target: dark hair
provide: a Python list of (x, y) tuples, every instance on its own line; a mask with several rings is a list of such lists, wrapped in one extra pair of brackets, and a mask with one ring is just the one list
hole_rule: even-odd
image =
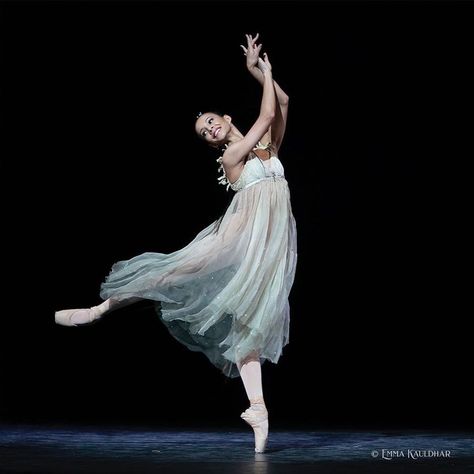
[(212, 113), (221, 117), (223, 117), (224, 114), (220, 111), (216, 109), (212, 108), (213, 109), (206, 110), (206, 112), (198, 112), (194, 117), (194, 125), (198, 119), (203, 115), (206, 113)]
[(219, 110), (215, 108), (210, 108), (208, 109), (203, 109), (207, 111), (205, 112), (201, 112), (201, 111), (196, 114), (195, 115), (195, 121), (205, 113), (212, 113), (218, 115), (222, 117), (224, 114)]

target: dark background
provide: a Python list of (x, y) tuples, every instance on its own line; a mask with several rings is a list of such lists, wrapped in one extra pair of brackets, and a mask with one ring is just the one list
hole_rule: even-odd
[(463, 324), (473, 311), (462, 304), (468, 288), (456, 264), (464, 262), (454, 210), (462, 204), (452, 200), (463, 172), (453, 161), (458, 153), (469, 159), (468, 149), (458, 150), (460, 129), (452, 130), (464, 103), (463, 69), (471, 59), (472, 4), (449, 2), (275, 2), (195, 3), (60, 2), (2, 3), (2, 196), (4, 245), (0, 416), (3, 421), (105, 423), (210, 427), (215, 426), (243, 427), (239, 414), (248, 404), (240, 379), (226, 379), (202, 354), (192, 353), (173, 339), (146, 302), (111, 313), (93, 327), (67, 328), (54, 325), (54, 310), (99, 304), (99, 287), (113, 263), (149, 251), (167, 253), (183, 247), (224, 211), (230, 193), (217, 184), (217, 157), (194, 136), (196, 112), (216, 109), (229, 114), (240, 129), (246, 131), (258, 114), (261, 88), (247, 72), (241, 48), (245, 33), (259, 33), (273, 66), (274, 77), (291, 98), (287, 133), (280, 154), (290, 186), (298, 233), (298, 269), (290, 300), (292, 318), (290, 340), (278, 364), (263, 364), (264, 390), (274, 429), (286, 427), (472, 429), (472, 411), (470, 333)]

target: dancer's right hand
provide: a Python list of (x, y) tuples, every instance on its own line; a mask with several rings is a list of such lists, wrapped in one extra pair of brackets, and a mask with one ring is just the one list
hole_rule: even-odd
[(263, 74), (271, 74), (272, 68), (271, 64), (268, 57), (267, 53), (263, 53), (264, 59), (258, 58), (258, 62), (257, 64), (258, 68), (262, 71)]

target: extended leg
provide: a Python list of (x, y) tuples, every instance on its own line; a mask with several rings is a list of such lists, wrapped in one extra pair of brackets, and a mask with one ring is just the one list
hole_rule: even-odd
[(253, 352), (237, 364), (246, 392), (250, 402), (250, 407), (240, 415), (253, 429), (255, 437), (255, 452), (260, 453), (264, 452), (268, 437), (268, 414), (263, 396), (261, 368), (259, 357), (257, 352)]
[(118, 300), (111, 298), (108, 299), (99, 305), (87, 308), (64, 310), (55, 312), (55, 322), (58, 324), (68, 326), (74, 326), (92, 323), (94, 321), (102, 317), (106, 313), (134, 303), (141, 299), (133, 297), (125, 300)]

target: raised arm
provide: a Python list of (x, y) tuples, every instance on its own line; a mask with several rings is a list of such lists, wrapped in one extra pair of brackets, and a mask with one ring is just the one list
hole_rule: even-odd
[[(283, 139), (286, 128), (288, 109), (289, 97), (281, 88), (275, 80), (273, 79), (274, 89), (278, 103), (275, 113), (275, 119), (266, 137), (266, 141), (272, 141), (273, 146), (278, 150)], [(263, 76), (261, 71), (258, 66), (260, 60), (259, 56), (262, 46), (255, 44), (260, 34), (257, 34), (254, 38), (250, 35), (246, 35), (247, 41), (247, 47), (241, 45), (245, 55), (247, 68), (252, 75), (259, 83), (263, 85)]]
[(276, 102), (270, 61), (265, 53), (264, 60), (260, 61), (258, 65), (263, 77), (263, 91), (259, 115), (257, 119), (246, 135), (240, 140), (230, 145), (222, 156), (224, 164), (231, 167), (236, 165), (245, 159), (250, 152), (262, 138), (270, 127), (275, 117)]

